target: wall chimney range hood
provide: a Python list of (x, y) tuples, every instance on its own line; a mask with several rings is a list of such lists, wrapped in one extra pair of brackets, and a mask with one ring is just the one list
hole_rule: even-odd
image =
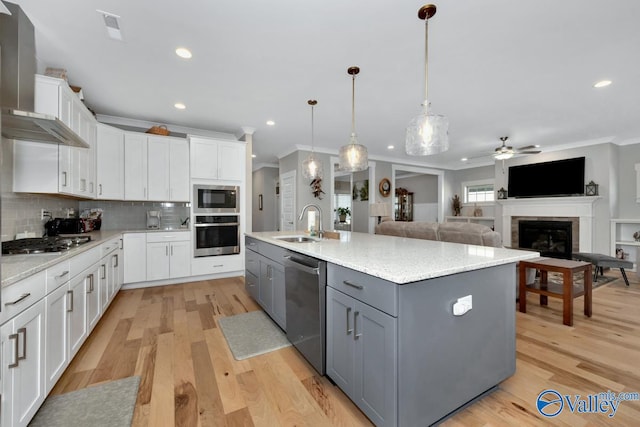
[(0, 13), (0, 31), (1, 71), (2, 81), (0, 85), (1, 90), (2, 136), (11, 139), (60, 144), (77, 147), (89, 148), (88, 144), (68, 126), (56, 117), (50, 115), (34, 112), (34, 94), (36, 67), (35, 46), (35, 33), (33, 25), (19, 6), (8, 2), (2, 2), (12, 15)]

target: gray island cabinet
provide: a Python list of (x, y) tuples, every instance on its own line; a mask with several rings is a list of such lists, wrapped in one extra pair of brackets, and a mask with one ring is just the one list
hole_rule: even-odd
[(288, 243), (277, 239), (285, 232), (263, 232), (249, 234), (258, 240), (327, 261), (326, 316), (326, 373), (364, 413), (377, 426), (425, 426), (437, 423), (460, 408), (491, 391), (515, 372), (515, 311), (516, 267), (517, 261), (539, 256), (534, 252), (357, 233), (344, 233), (340, 240), (297, 243)]

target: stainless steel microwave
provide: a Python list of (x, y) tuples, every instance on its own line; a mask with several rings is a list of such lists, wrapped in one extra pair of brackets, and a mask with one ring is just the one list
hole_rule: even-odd
[(231, 213), (240, 213), (240, 204), (239, 186), (199, 185), (193, 185), (193, 214)]

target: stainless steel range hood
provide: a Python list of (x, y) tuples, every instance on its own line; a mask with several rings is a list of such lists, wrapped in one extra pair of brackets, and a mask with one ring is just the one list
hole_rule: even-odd
[(7, 2), (3, 2), (12, 15), (0, 13), (0, 21), (1, 71), (2, 79), (0, 83), (2, 104), (1, 110), (2, 116), (2, 136), (11, 139), (24, 140), (47, 143), (61, 144), (78, 147), (89, 148), (88, 144), (70, 128), (58, 118), (48, 115), (34, 112), (34, 94), (36, 67), (35, 48), (35, 36), (34, 27), (26, 15), (18, 5)]

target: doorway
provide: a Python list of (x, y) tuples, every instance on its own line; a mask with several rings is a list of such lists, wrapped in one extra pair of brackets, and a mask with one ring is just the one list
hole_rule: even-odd
[(394, 195), (394, 219), (397, 217), (396, 213), (400, 210), (398, 204), (402, 199), (396, 197), (396, 189), (401, 189), (399, 193), (408, 192), (413, 193), (411, 203), (412, 221), (416, 221), (439, 222), (444, 220), (444, 171), (396, 164), (392, 165), (391, 194)]
[[(347, 204), (346, 197), (350, 197), (350, 220), (348, 226), (349, 230), (356, 232), (373, 233), (375, 225), (374, 217), (369, 217), (369, 205), (374, 202), (374, 197), (369, 197), (369, 194), (373, 194), (372, 189), (375, 182), (375, 162), (369, 160), (369, 167), (366, 171), (354, 172), (341, 172), (337, 170), (339, 162), (338, 157), (331, 157), (331, 186), (330, 190), (331, 198), (331, 209), (334, 220), (333, 225), (336, 227), (345, 227), (348, 225), (340, 223), (337, 212), (337, 207), (344, 207), (339, 204), (342, 203)], [(336, 186), (340, 186), (347, 185), (342, 183), (349, 181), (349, 193), (339, 197), (338, 194), (345, 194), (336, 192)]]

